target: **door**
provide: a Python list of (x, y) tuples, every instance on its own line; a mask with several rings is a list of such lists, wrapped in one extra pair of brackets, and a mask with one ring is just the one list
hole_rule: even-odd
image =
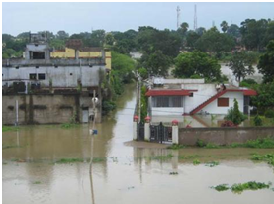
[(82, 110), (82, 123), (88, 123), (88, 119), (89, 113), (88, 115), (88, 110)]

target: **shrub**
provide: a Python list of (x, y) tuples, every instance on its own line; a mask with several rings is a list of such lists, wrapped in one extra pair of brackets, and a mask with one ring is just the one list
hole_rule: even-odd
[(204, 141), (200, 139), (198, 139), (196, 143), (197, 146), (200, 147), (205, 147), (206, 145)]
[(224, 121), (221, 125), (221, 127), (233, 127), (236, 126), (232, 123), (234, 122), (228, 121)]
[(274, 110), (268, 109), (270, 110), (266, 110), (265, 113), (265, 117), (268, 118), (274, 118)]
[(116, 107), (116, 106), (115, 102), (107, 100), (103, 100), (102, 107), (102, 111), (103, 115), (107, 115), (110, 111), (113, 111)]
[(262, 126), (262, 120), (260, 116), (258, 115), (256, 115), (253, 120), (254, 121), (254, 125), (257, 126)]
[(229, 111), (228, 109), (228, 113), (225, 117), (225, 120), (229, 120), (229, 121), (233, 122), (234, 125), (238, 125), (246, 119), (247, 117), (239, 111), (238, 104), (237, 100), (235, 99), (234, 98), (234, 102), (233, 109), (232, 107)]

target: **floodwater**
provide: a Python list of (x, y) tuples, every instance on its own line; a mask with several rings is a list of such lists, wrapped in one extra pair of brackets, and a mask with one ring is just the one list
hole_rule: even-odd
[[(170, 203), (174, 204), (189, 203), (195, 204), (204, 203), (229, 204), (233, 203), (242, 204), (272, 204), (274, 199), (274, 190), (268, 189), (253, 191), (245, 191), (240, 194), (235, 194), (230, 191), (219, 192), (209, 187), (226, 183), (231, 185), (235, 183), (252, 181), (263, 182), (274, 182), (274, 169), (265, 162), (253, 163), (249, 158), (251, 153), (267, 154), (274, 150), (234, 149), (199, 149), (193, 148), (177, 150), (167, 150), (164, 145), (132, 142), (132, 121), (136, 98), (134, 83), (126, 88), (126, 92), (118, 103), (118, 109), (113, 115), (105, 118), (103, 124), (97, 124), (98, 134), (94, 139), (93, 156), (100, 159), (92, 163), (92, 186), (91, 182), (88, 161), (91, 155), (91, 138), (88, 125), (83, 125), (79, 127), (68, 129), (63, 129), (58, 126), (37, 126), (23, 127), (17, 132), (4, 132), (2, 137), (3, 147), (2, 153), (3, 161), (2, 170), (3, 204), (19, 204), (39, 203), (48, 204), (52, 203), (81, 204), (91, 203), (102, 204), (150, 204), (154, 203), (161, 204)], [(56, 163), (60, 158), (82, 158), (85, 162), (67, 163)], [(211, 160), (220, 161), (219, 166), (209, 167), (204, 163)], [(194, 158), (199, 159), (201, 164), (193, 165)], [(170, 172), (177, 172), (177, 175), (170, 175)], [(181, 157), (187, 156), (188, 160)]]

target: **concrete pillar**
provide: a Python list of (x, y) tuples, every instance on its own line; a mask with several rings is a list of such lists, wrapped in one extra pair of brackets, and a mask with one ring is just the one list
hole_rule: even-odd
[(150, 140), (150, 118), (148, 115), (145, 119), (144, 132), (144, 140), (149, 142)]
[(178, 122), (177, 120), (173, 120), (172, 123), (172, 143), (175, 144), (179, 144), (179, 135), (178, 126)]
[(138, 116), (134, 116), (133, 125), (133, 140), (137, 140), (138, 138), (138, 119), (139, 117)]

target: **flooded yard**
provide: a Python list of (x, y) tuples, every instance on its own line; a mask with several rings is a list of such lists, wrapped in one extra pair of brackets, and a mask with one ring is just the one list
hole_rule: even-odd
[[(242, 183), (250, 181), (265, 182), (274, 182), (274, 168), (265, 162), (254, 163), (250, 158), (252, 153), (264, 154), (273, 153), (273, 150), (253, 149), (215, 149), (189, 148), (178, 150), (168, 150), (165, 145), (132, 142), (133, 114), (136, 100), (135, 85), (131, 84), (127, 89), (119, 103), (117, 109), (113, 115), (105, 118), (102, 124), (97, 124), (98, 134), (94, 139), (93, 153), (92, 184), (90, 180), (89, 163), (91, 155), (91, 140), (88, 123), (73, 128), (65, 129), (58, 125), (28, 126), (22, 127), (17, 131), (3, 132), (2, 142), (3, 148), (2, 153), (3, 165), (2, 184), (3, 188), (2, 192), (4, 204), (53, 203), (81, 204), (92, 203), (92, 199), (98, 204), (142, 204), (191, 203), (196, 204), (200, 203), (245, 204), (259, 203), (264, 204), (272, 204), (274, 199), (273, 183), (269, 189), (261, 189), (256, 191), (248, 190), (238, 194), (229, 191), (219, 192), (210, 187), (222, 184), (229, 184)], [(205, 164), (211, 161), (218, 161), (219, 165), (212, 167)], [(70, 162), (64, 162), (73, 158), (77, 160)], [(194, 160), (198, 160), (200, 164), (194, 165)]]

